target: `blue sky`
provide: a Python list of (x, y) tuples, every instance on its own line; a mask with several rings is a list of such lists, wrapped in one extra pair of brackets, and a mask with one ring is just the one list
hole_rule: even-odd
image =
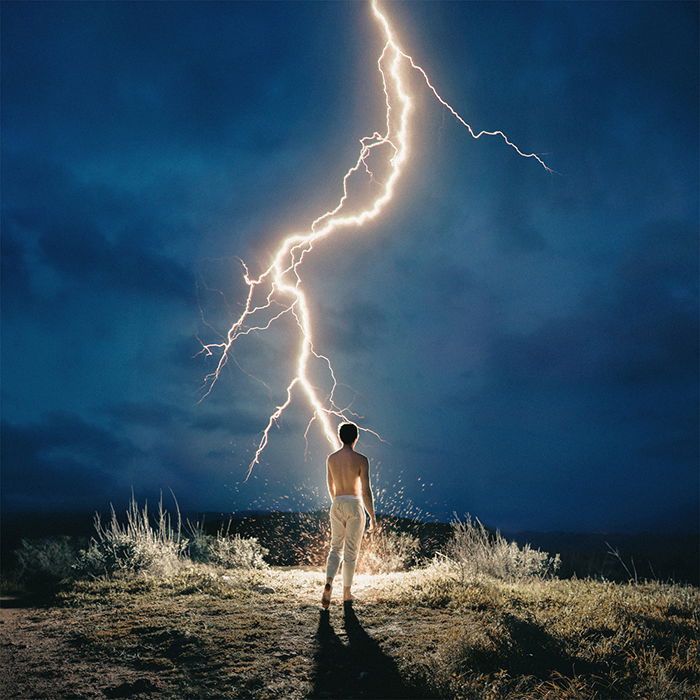
[[(415, 3), (387, 3), (406, 49), (427, 69), (441, 93), (478, 129), (503, 129), (524, 151), (541, 153), (558, 174), (549, 174), (496, 139), (474, 141), (416, 82), (413, 158), (393, 204), (377, 223), (319, 245), (304, 268), (320, 350), (331, 356), (345, 399), (389, 444), (367, 438), (357, 447), (371, 458), (385, 508), (416, 508), (440, 517), (469, 512), (503, 530), (689, 530), (698, 519), (698, 9), (696, 3)], [(268, 383), (270, 392), (231, 363), (210, 396), (199, 404), (201, 382), (212, 366), (197, 356), (198, 338), (214, 342), (245, 293), (238, 256), (257, 271), (266, 265), (279, 237), (304, 228), (338, 199), (342, 175), (354, 160), (358, 138), (382, 127), (382, 100), (375, 62), (381, 46), (366, 5), (359, 3), (34, 3), (2, 5), (2, 499), (6, 509), (93, 509), (171, 488), (185, 509), (226, 511), (262, 507), (316, 507), (324, 504), (324, 439), (312, 432), (306, 457), (303, 433), (309, 411), (301, 400), (284, 417), (251, 481), (240, 483), (268, 414), (283, 397), (294, 338), (290, 325), (242, 340), (236, 356), (243, 369)]]

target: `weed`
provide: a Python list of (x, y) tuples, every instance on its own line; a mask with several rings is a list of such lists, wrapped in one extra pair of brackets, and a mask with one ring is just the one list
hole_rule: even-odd
[(262, 569), (268, 566), (264, 558), (270, 551), (258, 543), (258, 538), (244, 538), (237, 534), (232, 536), (228, 534), (228, 530), (223, 527), (214, 535), (205, 534), (202, 526), (198, 523), (194, 525), (189, 524), (191, 534), (188, 547), (188, 554), (193, 562), (207, 563), (229, 569)]
[(358, 566), (358, 573), (380, 574), (407, 570), (415, 561), (416, 553), (420, 545), (419, 539), (405, 533), (385, 529), (381, 529), (367, 538), (362, 545)]
[(448, 560), (459, 573), (462, 581), (483, 576), (509, 581), (550, 576), (556, 573), (560, 565), (559, 554), (552, 555), (533, 548), (528, 544), (521, 548), (514, 542), (508, 542), (498, 531), (492, 532), (488, 531), (478, 518), (472, 519), (468, 513), (464, 521), (455, 516), (452, 537), (447, 544), (445, 554)]
[(189, 542), (181, 534), (181, 521), (178, 507), (177, 514), (177, 525), (173, 527), (170, 516), (163, 508), (162, 497), (159, 502), (155, 525), (150, 522), (147, 502), (141, 509), (132, 495), (126, 514), (126, 521), (120, 522), (113, 507), (111, 507), (111, 518), (107, 524), (103, 524), (99, 513), (95, 517), (95, 534), (86, 550), (81, 550), (74, 567), (77, 574), (92, 577), (103, 575), (110, 575), (120, 572), (142, 572), (146, 571), (156, 574), (167, 575), (176, 570)]
[(75, 539), (67, 536), (61, 536), (36, 539), (22, 539), (20, 547), (14, 551), (18, 564), (15, 580), (18, 590), (24, 589), (34, 592), (42, 590), (48, 591), (54, 588), (63, 580), (70, 578), (74, 572), (72, 566), (75, 561), (79, 545)]

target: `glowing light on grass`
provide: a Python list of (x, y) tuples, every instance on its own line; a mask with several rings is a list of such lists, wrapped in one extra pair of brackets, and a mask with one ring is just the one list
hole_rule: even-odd
[[(251, 511), (259, 510), (262, 514), (244, 516), (247, 523), (257, 523), (252, 529), (244, 531), (262, 535), (261, 543), (270, 550), (270, 562), (278, 565), (325, 566), (330, 534), (327, 506), (328, 495), (325, 486), (319, 487), (317, 478), (290, 485), (285, 481), (271, 481), (263, 475), (260, 479), (264, 485), (264, 493), (248, 502), (247, 506)], [(406, 493), (404, 477), (400, 475), (396, 480), (384, 479), (382, 463), (374, 464), (375, 479), (381, 486), (373, 488), (375, 509), (379, 514), (380, 528), (372, 539), (363, 542), (356, 572), (372, 572), (380, 568), (384, 570), (396, 563), (396, 557), (406, 550), (406, 541), (402, 539), (402, 535), (433, 541), (435, 536), (434, 526), (438, 529), (448, 526), (438, 523), (437, 517), (413, 501)], [(287, 492), (275, 496), (281, 489)]]
[[(332, 450), (340, 446), (332, 420), (356, 420), (355, 414), (338, 406), (334, 397), (337, 381), (329, 358), (315, 350), (312, 320), (299, 269), (306, 254), (312, 250), (314, 243), (343, 229), (361, 227), (379, 217), (393, 199), (396, 187), (409, 160), (411, 131), (412, 95), (406, 79), (406, 71), (417, 70), (434, 97), (465, 127), (475, 140), (485, 136), (498, 136), (520, 156), (535, 159), (546, 171), (551, 171), (538, 155), (521, 151), (502, 131), (476, 131), (439, 94), (426, 73), (403, 49), (387, 15), (376, 0), (371, 0), (372, 16), (385, 41), (377, 66), (382, 85), (385, 108), (385, 133), (376, 132), (361, 139), (357, 161), (347, 171), (342, 180), (342, 194), (336, 205), (316, 218), (305, 232), (291, 234), (281, 241), (269, 266), (257, 277), (252, 276), (243, 262), (244, 278), (248, 291), (244, 309), (229, 329), (223, 342), (204, 344), (200, 353), (218, 357), (215, 369), (204, 378), (204, 398), (211, 392), (231, 354), (231, 350), (238, 339), (255, 331), (266, 331), (277, 320), (289, 314), (294, 317), (300, 335), (294, 375), (287, 385), (283, 400), (270, 415), (247, 473), (248, 478), (268, 443), (270, 431), (291, 403), (296, 392), (308, 400), (311, 413), (305, 436), (314, 422), (318, 422)], [(327, 370), (332, 387), (326, 397), (310, 382), (309, 373), (311, 363), (321, 363)], [(368, 178), (373, 193), (357, 204), (350, 202), (349, 185), (352, 178)], [(380, 182), (374, 173), (381, 166), (386, 173)], [(361, 430), (379, 435), (367, 427), (359, 426)], [(271, 310), (274, 314), (265, 320), (264, 313)]]

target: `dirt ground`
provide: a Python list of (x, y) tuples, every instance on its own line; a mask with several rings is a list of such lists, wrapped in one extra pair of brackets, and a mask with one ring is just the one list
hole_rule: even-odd
[(477, 698), (485, 700), (551, 700), (591, 698), (700, 698), (700, 667), (697, 660), (700, 600), (697, 588), (657, 582), (621, 584), (586, 580), (462, 581), (429, 568), (385, 575), (357, 575), (355, 605), (347, 609), (336, 597), (329, 611), (320, 611), (320, 597), (324, 580), (322, 569), (223, 570), (190, 563), (168, 577), (137, 576), (71, 583), (49, 603), (6, 598), (0, 611), (0, 698), (285, 698)]
[(54, 617), (49, 609), (43, 606), (22, 607), (26, 604), (21, 600), (4, 597), (0, 611), (0, 664), (2, 668), (2, 682), (3, 696), (8, 698), (63, 697), (104, 697), (103, 693), (85, 693), (85, 688), (100, 688), (111, 674), (75, 654), (67, 636), (56, 626)]
[(198, 590), (188, 590), (186, 582), (172, 586), (134, 584), (130, 587), (95, 585), (63, 597), (56, 605), (29, 604), (21, 599), (4, 598), (0, 615), (1, 696), (10, 698), (155, 698), (162, 697), (243, 698), (427, 697), (431, 693), (401, 665), (401, 657), (412, 656), (404, 647), (414, 625), (437, 632), (450, 624), (449, 612), (425, 610), (411, 618), (396, 619), (391, 603), (382, 601), (379, 580), (359, 582), (355, 605), (348, 610), (337, 600), (326, 613), (320, 611), (321, 571), (277, 571), (274, 579), (264, 578), (247, 590), (232, 585), (230, 598)]

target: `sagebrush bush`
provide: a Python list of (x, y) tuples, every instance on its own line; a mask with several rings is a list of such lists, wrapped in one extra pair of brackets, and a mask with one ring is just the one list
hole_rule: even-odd
[(67, 536), (36, 539), (22, 539), (20, 547), (15, 552), (19, 568), (19, 574), (23, 583), (30, 589), (49, 586), (69, 577), (73, 574), (73, 565), (76, 559), (77, 547), (75, 540)]
[(133, 495), (126, 513), (126, 520), (121, 524), (112, 506), (110, 520), (105, 526), (98, 513), (95, 517), (96, 536), (91, 539), (88, 548), (80, 551), (74, 567), (76, 574), (93, 577), (104, 575), (110, 575), (121, 572), (147, 572), (164, 575), (171, 574), (177, 567), (186, 549), (188, 542), (181, 534), (181, 525), (178, 508), (177, 526), (173, 527), (169, 514), (164, 509), (160, 500), (155, 525), (151, 524), (146, 503), (141, 510)]
[(527, 544), (520, 548), (516, 542), (508, 542), (498, 530), (494, 533), (489, 532), (479, 520), (467, 514), (465, 521), (456, 518), (452, 525), (452, 536), (447, 545), (444, 553), (463, 578), (477, 577), (481, 575), (509, 581), (535, 577), (545, 577), (555, 574), (561, 563), (559, 554), (554, 555), (532, 548)]
[(420, 545), (419, 539), (408, 534), (389, 530), (381, 529), (365, 539), (360, 550), (360, 558), (358, 564), (358, 573), (381, 574), (407, 570), (415, 561), (416, 553)]
[(232, 569), (262, 569), (268, 566), (264, 558), (270, 551), (261, 545), (256, 538), (244, 538), (238, 535), (231, 536), (222, 531), (214, 535), (207, 535), (198, 526), (194, 531), (188, 547), (189, 555), (192, 561), (212, 564), (216, 566)]

